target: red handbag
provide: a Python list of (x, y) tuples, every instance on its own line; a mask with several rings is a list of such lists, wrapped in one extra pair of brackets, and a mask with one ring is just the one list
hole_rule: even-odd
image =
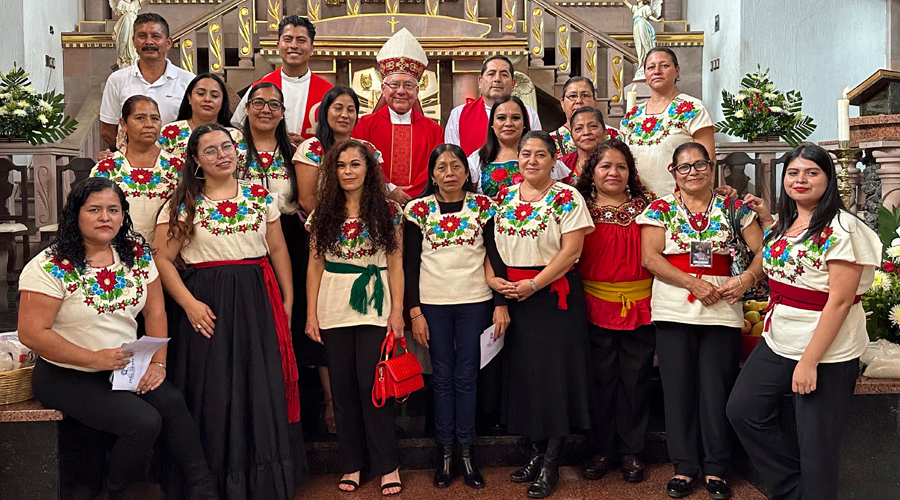
[(394, 397), (401, 403), (406, 401), (410, 394), (424, 387), (424, 381), (422, 375), (422, 367), (415, 355), (408, 351), (405, 337), (400, 337), (399, 342), (405, 353), (395, 356), (394, 332), (390, 332), (384, 340), (381, 349), (381, 360), (376, 366), (376, 378), (372, 392), (372, 401), (375, 406), (380, 408), (384, 406), (388, 398)]

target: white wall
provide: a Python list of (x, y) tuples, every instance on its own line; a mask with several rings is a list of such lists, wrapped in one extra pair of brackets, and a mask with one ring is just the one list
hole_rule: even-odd
[[(757, 63), (769, 68), (772, 79), (781, 90), (799, 90), (804, 98), (803, 112), (813, 118), (818, 127), (808, 140), (815, 142), (837, 139), (836, 102), (845, 86), (854, 87), (877, 70), (889, 67), (887, 4), (889, 0), (779, 0), (688, 0), (687, 19), (692, 30), (701, 30), (705, 32), (703, 99), (716, 122), (724, 117), (721, 110), (721, 90), (736, 92), (744, 74), (756, 71)], [(709, 73), (709, 61), (719, 57), (721, 69)], [(713, 33), (715, 14), (720, 14), (720, 32)], [(736, 140), (722, 134), (716, 134), (719, 141)], [(859, 108), (851, 107), (851, 115), (856, 116)]]
[[(23, 0), (22, 26), (24, 27), (24, 65), (29, 74), (33, 86), (42, 92), (49, 89), (63, 92), (63, 78), (61, 33), (75, 31), (79, 20), (82, 18), (83, 8), (81, 0)], [(56, 67), (52, 70), (45, 65), (45, 54), (56, 58)], [(50, 26), (54, 28), (50, 35)]]
[(6, 72), (11, 68), (14, 61), (20, 64), (25, 59), (24, 52), (23, 21), (23, 0), (0, 0), (0, 44), (3, 48), (0, 52), (0, 71)]

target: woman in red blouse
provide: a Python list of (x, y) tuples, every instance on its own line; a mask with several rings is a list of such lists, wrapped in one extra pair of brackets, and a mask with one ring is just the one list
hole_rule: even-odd
[(596, 455), (584, 465), (583, 474), (588, 479), (599, 479), (620, 462), (624, 481), (639, 482), (644, 479), (644, 465), (639, 456), (643, 450), (649, 415), (649, 402), (647, 395), (655, 348), (655, 334), (650, 315), (650, 296), (652, 276), (641, 264), (641, 242), (640, 227), (633, 221), (655, 197), (652, 193), (645, 191), (638, 178), (633, 155), (625, 144), (616, 139), (599, 143), (586, 162), (576, 187), (588, 203), (596, 231), (587, 235), (577, 267), (583, 281), (589, 324), (589, 335), (594, 382), (591, 443)]

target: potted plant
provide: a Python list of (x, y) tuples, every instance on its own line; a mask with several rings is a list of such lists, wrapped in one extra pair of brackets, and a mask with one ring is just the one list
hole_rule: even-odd
[(900, 208), (896, 208), (892, 211), (881, 206), (879, 210), (877, 231), (882, 242), (884, 250), (882, 268), (876, 271), (872, 287), (863, 294), (861, 302), (867, 314), (867, 331), (871, 341), (882, 338), (895, 343), (900, 343), (900, 233), (898, 229), (900, 225)]
[(42, 94), (29, 85), (28, 75), (22, 67), (17, 67), (14, 62), (13, 69), (6, 73), (0, 72), (0, 141), (27, 141), (34, 145), (60, 140), (73, 132), (77, 124), (75, 120), (64, 114), (65, 105), (63, 101), (64, 95), (53, 91)]
[(794, 147), (811, 134), (816, 127), (811, 118), (801, 113), (802, 97), (799, 91), (794, 90), (783, 93), (769, 79), (768, 68), (763, 72), (758, 64), (758, 72), (746, 75), (742, 80), (740, 89), (735, 96), (726, 90), (722, 92), (723, 100), (722, 105), (725, 119), (715, 124), (716, 131), (752, 141), (762, 138), (769, 139), (779, 137)]

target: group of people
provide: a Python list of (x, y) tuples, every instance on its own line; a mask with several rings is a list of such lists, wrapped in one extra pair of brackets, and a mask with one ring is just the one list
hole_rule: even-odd
[[(337, 433), (344, 492), (359, 490), (364, 469), (380, 477), (384, 496), (402, 492), (393, 399), (378, 407), (371, 396), (383, 339), (408, 333), (429, 352), (433, 371), (435, 436), (439, 447), (433, 485), (445, 489), (459, 474), (472, 489), (486, 487), (473, 452), (481, 335), (490, 325), (506, 345), (492, 365), (499, 366), (499, 412), (508, 432), (529, 438), (529, 459), (509, 476), (533, 499), (551, 496), (559, 480), (559, 460), (566, 436), (585, 430), (596, 453), (581, 469), (588, 480), (619, 469), (625, 482), (643, 481), (650, 380), (656, 353), (663, 387), (668, 451), (675, 471), (665, 490), (673, 498), (687, 497), (700, 481), (714, 500), (732, 496), (726, 479), (733, 429), (777, 499), (836, 498), (839, 437), (867, 335), (859, 296), (870, 286), (882, 252), (878, 237), (841, 205), (831, 158), (819, 146), (799, 146), (787, 158), (775, 214), (755, 195), (736, 200), (728, 187), (715, 188), (713, 122), (700, 101), (677, 91), (678, 59), (668, 48), (651, 49), (643, 66), (652, 97), (628, 111), (617, 130), (606, 126), (590, 80), (573, 76), (560, 98), (568, 123), (553, 133), (541, 131), (536, 112), (512, 95), (513, 65), (502, 55), (487, 59), (479, 76), (481, 98), (453, 109), (446, 130), (422, 114), (416, 93), (428, 58), (413, 36), (401, 29), (378, 53), (383, 95), (371, 114), (359, 116), (360, 102), (352, 88), (332, 86), (308, 70), (316, 29), (305, 17), (289, 16), (280, 21), (278, 47), (284, 66), (249, 88), (232, 118), (226, 85), (213, 74), (186, 77), (164, 57), (171, 41), (164, 18), (142, 13), (134, 23), (138, 64), (114, 73), (104, 93), (103, 136), (118, 147), (100, 160), (89, 179), (74, 187), (62, 211), (57, 239), (21, 273), (20, 338), (40, 356), (32, 382), (37, 399), (88, 425), (115, 434), (107, 482), (110, 498), (122, 498), (157, 439), (162, 438), (163, 485), (169, 498), (291, 499), (306, 473), (297, 382), (299, 367), (318, 366), (326, 401), (325, 421)], [(749, 288), (767, 277), (773, 292), (764, 337), (739, 373), (741, 299)], [(172, 339), (153, 358), (135, 393), (110, 390), (109, 372), (124, 368), (131, 354), (121, 347), (141, 335)], [(793, 392), (798, 433), (779, 427), (781, 397)], [(732, 247), (738, 241), (755, 254), (745, 269), (733, 271)], [(167, 101), (182, 88), (180, 105)]]

